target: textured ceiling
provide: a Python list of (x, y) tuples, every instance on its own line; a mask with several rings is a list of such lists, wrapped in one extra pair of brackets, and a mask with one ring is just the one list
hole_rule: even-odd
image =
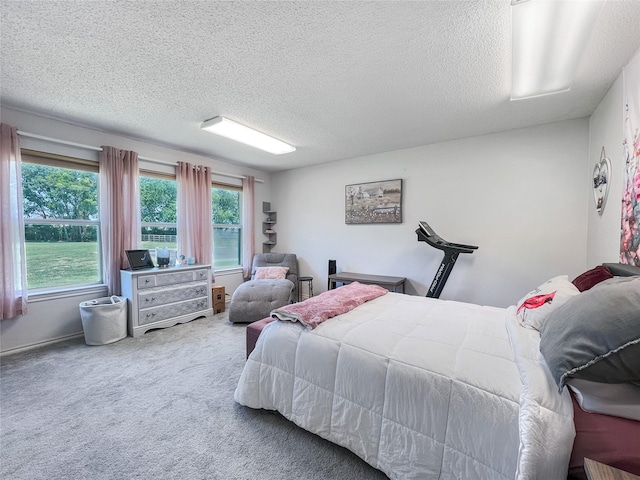
[[(590, 115), (640, 44), (640, 0), (607, 1), (570, 92), (510, 103), (510, 0), (448, 1), (160, 1), (2, 1), (0, 94), (3, 105), (272, 172), (276, 171)], [(199, 130), (200, 122), (220, 114), (296, 145), (296, 152), (276, 157)]]

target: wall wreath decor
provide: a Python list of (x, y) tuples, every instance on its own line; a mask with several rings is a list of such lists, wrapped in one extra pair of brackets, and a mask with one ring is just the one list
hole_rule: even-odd
[(599, 162), (595, 165), (593, 173), (593, 187), (594, 199), (597, 212), (602, 216), (608, 194), (611, 175), (611, 164), (610, 159), (606, 156), (604, 147), (602, 147), (601, 156)]

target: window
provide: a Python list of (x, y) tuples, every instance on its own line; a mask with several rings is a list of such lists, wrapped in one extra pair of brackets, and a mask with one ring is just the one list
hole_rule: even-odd
[(140, 177), (141, 231), (142, 248), (149, 249), (154, 257), (157, 247), (164, 247), (173, 249), (177, 248), (177, 230), (176, 226), (177, 206), (177, 183), (174, 177), (143, 171)]
[(234, 187), (214, 184), (212, 191), (213, 252), (214, 268), (219, 269), (238, 267), (242, 265), (241, 220), (241, 189)]
[[(177, 209), (177, 183), (174, 177), (145, 171), (141, 171), (140, 190), (142, 241), (142, 248), (149, 249), (153, 257), (158, 247), (177, 248), (177, 227), (176, 223)], [(214, 183), (212, 190), (213, 264), (215, 269), (227, 269), (241, 266), (241, 188)]]
[(102, 283), (102, 266), (99, 241), (100, 233), (98, 194), (98, 163), (28, 150), (22, 150), (22, 162), (27, 286), (28, 290), (96, 284)]
[[(75, 158), (22, 149), (22, 162), (27, 286), (29, 290), (76, 287), (103, 283), (100, 235), (98, 182), (99, 163)], [(177, 188), (175, 177), (143, 171), (140, 177), (141, 227), (142, 248), (149, 248), (154, 254), (157, 247), (177, 248), (176, 212)], [(241, 188), (216, 184), (212, 188), (212, 223), (214, 242), (214, 268), (219, 269), (241, 267)]]

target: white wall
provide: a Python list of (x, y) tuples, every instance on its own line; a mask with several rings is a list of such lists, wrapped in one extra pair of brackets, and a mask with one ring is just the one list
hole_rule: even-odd
[[(265, 181), (255, 185), (255, 212), (262, 212), (262, 201), (268, 201), (270, 192), (270, 174), (198, 155), (187, 153), (109, 133), (82, 127), (10, 109), (2, 108), (2, 122), (27, 132), (91, 146), (108, 145), (136, 151), (139, 155), (167, 162), (186, 161), (195, 164), (208, 165), (217, 171), (239, 175), (252, 175)], [(78, 306), (80, 302), (106, 295), (106, 288), (93, 288), (88, 291), (80, 291), (63, 295), (42, 295), (30, 297), (27, 315), (11, 319), (1, 320), (0, 325), (0, 351), (4, 353), (11, 350), (82, 334), (82, 326)], [(81, 148), (66, 146), (44, 141), (21, 137), (21, 147), (92, 160), (97, 160), (97, 152)], [(231, 292), (243, 281), (241, 272), (237, 271), (216, 273), (216, 284), (225, 286), (226, 293)], [(141, 167), (148, 169), (169, 173), (175, 173), (174, 167), (141, 161)], [(261, 245), (262, 240), (260, 215), (256, 215), (256, 244)], [(240, 180), (224, 177), (214, 178), (227, 183), (240, 184)]]
[[(585, 270), (587, 245), (587, 219), (585, 203), (585, 170), (589, 152), (589, 119), (575, 120), (391, 152), (272, 174), (271, 208), (278, 211), (278, 251), (298, 254), (301, 275), (313, 275), (315, 292), (326, 291), (328, 258), (337, 260), (338, 270), (407, 277), (407, 293), (424, 295), (443, 256), (442, 252), (418, 241), (415, 232), (419, 220), (426, 220), (438, 234), (449, 241), (480, 246), (476, 253), (460, 255), (441, 297), (495, 306), (508, 306), (543, 281), (560, 274), (567, 274), (572, 278)], [(403, 178), (403, 224), (344, 225), (345, 184)]]
[[(599, 263), (617, 260), (619, 244), (620, 200), (622, 185), (622, 83), (619, 77), (591, 118), (559, 123), (414, 148), (278, 173), (273, 175), (91, 129), (87, 129), (3, 108), (2, 121), (25, 131), (91, 145), (110, 145), (132, 149), (144, 156), (170, 161), (182, 160), (214, 166), (216, 170), (240, 174), (251, 174), (266, 181), (256, 185), (256, 252), (261, 251), (261, 201), (269, 201), (278, 213), (278, 245), (274, 251), (298, 253), (301, 275), (313, 275), (316, 294), (326, 289), (328, 259), (337, 259), (339, 270), (408, 277), (407, 293), (424, 295), (442, 258), (442, 253), (415, 239), (418, 220), (425, 220), (448, 241), (480, 245), (473, 255), (461, 254), (441, 297), (506, 307), (539, 283), (559, 273), (574, 276)], [(82, 333), (78, 307), (79, 302), (105, 294), (98, 289), (66, 297), (51, 299), (33, 298), (27, 316), (0, 322), (1, 352)], [(344, 185), (395, 178), (403, 178), (403, 223), (390, 225), (344, 225)], [(592, 170), (603, 144), (613, 164), (613, 174), (607, 206), (602, 217), (595, 212), (591, 187)], [(94, 154), (84, 150), (58, 146), (46, 142), (28, 141), (27, 147), (87, 158)], [(215, 281), (231, 293), (242, 280), (240, 274), (218, 275)]]
[(611, 162), (612, 169), (608, 197), (602, 215), (598, 214), (595, 207), (592, 188), (588, 187), (588, 235), (587, 266), (592, 267), (605, 262), (618, 262), (620, 253), (621, 214), (623, 185), (623, 175), (625, 164), (623, 145), (624, 134), (623, 91), (622, 74), (617, 80), (601, 102), (590, 118), (589, 161), (588, 170), (586, 174), (589, 185), (591, 185), (595, 165), (600, 161), (601, 153), (603, 147)]

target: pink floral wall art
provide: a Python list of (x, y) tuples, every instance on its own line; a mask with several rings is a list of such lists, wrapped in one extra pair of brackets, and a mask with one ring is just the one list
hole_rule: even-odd
[(640, 234), (639, 230), (640, 222), (640, 50), (623, 70), (625, 114), (624, 123), (624, 137), (623, 146), (625, 158), (625, 167), (623, 181), (622, 214), (620, 252), (620, 263), (640, 266)]

